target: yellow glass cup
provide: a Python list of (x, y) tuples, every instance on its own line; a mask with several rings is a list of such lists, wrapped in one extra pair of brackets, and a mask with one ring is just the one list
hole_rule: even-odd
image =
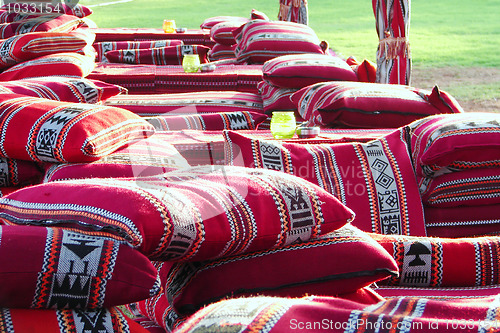
[(200, 68), (201, 65), (199, 55), (197, 54), (185, 54), (183, 57), (182, 65), (184, 72), (189, 73), (193, 73), (197, 72)]
[(293, 137), (295, 133), (296, 127), (296, 123), (295, 116), (293, 111), (274, 111), (271, 118), (270, 129), (272, 134), (275, 139), (288, 139)]
[(163, 21), (163, 25), (162, 27), (164, 32), (167, 33), (175, 33), (176, 31), (176, 25), (175, 20), (166, 19)]

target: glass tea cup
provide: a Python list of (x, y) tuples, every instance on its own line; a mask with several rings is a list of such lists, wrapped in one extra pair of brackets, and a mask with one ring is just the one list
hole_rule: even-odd
[(272, 134), (275, 139), (288, 139), (293, 137), (295, 133), (296, 127), (296, 123), (295, 116), (293, 111), (274, 111), (271, 118), (270, 129)]
[(197, 72), (200, 68), (201, 64), (200, 63), (200, 59), (198, 54), (185, 54), (183, 57), (182, 65), (184, 72), (189, 73), (193, 73)]
[(163, 26), (162, 27), (164, 32), (167, 33), (175, 33), (176, 31), (176, 25), (175, 20), (167, 19), (166, 18), (163, 22)]

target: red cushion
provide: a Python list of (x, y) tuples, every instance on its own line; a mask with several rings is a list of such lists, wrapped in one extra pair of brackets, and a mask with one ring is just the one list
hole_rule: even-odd
[(453, 115), (439, 115), (414, 122), (408, 127), (412, 130), (411, 142), (413, 158), (417, 174), (423, 176), (433, 177), (444, 173), (468, 169), (500, 167), (500, 151), (499, 147), (500, 137), (500, 116), (495, 113), (487, 113), (473, 112)]
[(80, 18), (71, 15), (61, 14), (46, 14), (42, 15), (34, 15), (28, 18), (13, 22), (0, 24), (0, 38), (5, 39), (17, 35), (32, 32), (68, 32), (74, 30), (80, 26), (83, 22)]
[(234, 59), (236, 58), (235, 51), (236, 46), (234, 45), (228, 46), (230, 45), (216, 44), (215, 44), (208, 53), (208, 56), (211, 62), (219, 61), (229, 59)]
[(242, 25), (250, 20), (247, 18), (235, 16), (216, 16), (214, 17), (210, 17), (205, 19), (200, 26), (203, 29), (210, 29), (217, 24), (224, 22), (241, 22)]
[(199, 130), (223, 130), (227, 129), (234, 130), (255, 130), (259, 124), (268, 118), (267, 115), (259, 113), (244, 111), (237, 112), (231, 112), (207, 114), (179, 115), (168, 115), (143, 118), (153, 125), (157, 131), (182, 130), (190, 129)]
[(269, 333), (294, 332), (417, 332), (423, 333), (442, 332), (480, 332), (487, 330), (496, 331), (496, 312), (498, 308), (498, 296), (471, 300), (457, 300), (446, 302), (415, 297), (399, 297), (381, 301), (375, 305), (368, 305), (357, 302), (332, 297), (310, 296), (297, 299), (266, 297), (259, 297), (228, 299), (213, 304), (197, 312), (174, 332), (179, 333), (204, 331), (209, 327), (211, 332), (261, 332), (263, 327)]
[(234, 31), (241, 26), (246, 23), (239, 20), (231, 20), (227, 21), (221, 22), (213, 26), (210, 30), (210, 35), (213, 40), (217, 43), (224, 45), (228, 45), (228, 46), (236, 44), (236, 41), (232, 31)]
[(74, 53), (58, 53), (44, 56), (34, 59), (22, 62), (7, 69), (0, 73), (0, 81), (6, 81), (17, 80), (25, 78), (43, 77), (48, 76), (55, 75), (71, 77), (85, 77), (91, 73), (95, 67), (95, 62), (93, 57)]
[(249, 111), (259, 113), (263, 113), (262, 98), (259, 94), (233, 91), (200, 91), (202, 92), (181, 93), (150, 95), (122, 95), (110, 98), (104, 103), (107, 105), (123, 108), (142, 116), (156, 116), (164, 114), (172, 114), (183, 115), (181, 114), (228, 112), (243, 111)]
[(2, 139), (0, 141), (0, 156), (24, 160), (55, 162), (87, 162), (96, 160), (108, 154), (125, 145), (153, 134), (154, 128), (138, 116), (126, 110), (110, 107), (88, 104), (59, 102), (39, 98), (5, 94), (0, 94), (0, 131)]
[(31, 308), (37, 309), (50, 308), (95, 309), (134, 302), (149, 297), (159, 292), (161, 288), (156, 269), (145, 256), (125, 243), (102, 237), (88, 235), (59, 228), (50, 228), (31, 226), (1, 226), (0, 261), (0, 307)]
[(50, 76), (31, 79), (24, 79), (5, 82), (0, 82), (0, 93), (11, 93), (28, 96), (37, 97), (66, 102), (83, 103), (95, 104), (122, 93), (127, 93), (127, 90), (123, 87), (95, 80), (90, 80), (83, 78), (72, 78), (61, 76)]
[(294, 93), (299, 89), (291, 88), (280, 88), (268, 83), (265, 81), (261, 81), (257, 86), (262, 97), (263, 103), (263, 108), (265, 112), (291, 110), (295, 110), (295, 106), (292, 102), (290, 98), (293, 93)]
[(293, 95), (291, 99), (304, 119), (318, 125), (333, 125), (360, 128), (396, 128), (410, 123), (415, 120), (431, 115), (445, 113), (455, 113), (464, 112), (453, 97), (435, 87), (432, 92), (400, 85), (358, 82), (324, 82), (303, 88)]
[(157, 135), (152, 136), (138, 141), (128, 146), (119, 149), (109, 155), (90, 163), (60, 163), (47, 165), (43, 182), (62, 180), (90, 178), (111, 178), (140, 177), (160, 174), (177, 169), (190, 167), (186, 160), (172, 144)]
[(280, 56), (265, 62), (262, 68), (264, 80), (276, 86), (286, 88), (302, 88), (317, 83), (327, 81), (358, 81), (357, 76), (350, 66), (342, 59), (334, 56), (319, 54), (302, 54), (298, 55), (295, 54), (291, 55)]
[(500, 210), (500, 204), (490, 204), (479, 206), (459, 206), (446, 208), (438, 207), (433, 207), (424, 205), (425, 219), (426, 228), (428, 236), (449, 238), (482, 236), (495, 235), (499, 235), (500, 225), (500, 218), (498, 213)]
[(252, 9), (251, 12), (250, 18), (253, 20), (258, 19), (265, 20), (269, 20), (269, 17), (264, 13), (255, 9)]
[(4, 40), (0, 40), (0, 50), (2, 50), (0, 57), (0, 68), (7, 68), (20, 62), (55, 53), (68, 52), (74, 52), (82, 49), (93, 42), (95, 35), (81, 30), (70, 32), (33, 32), (14, 36)]
[(111, 41), (94, 43), (93, 46), (97, 53), (96, 60), (98, 62), (107, 61), (105, 54), (106, 52), (116, 50), (123, 50), (146, 49), (173, 46), (183, 45), (184, 44), (182, 40), (166, 40), (144, 41), (117, 41), (115, 42)]
[[(30, 161), (26, 161), (6, 158), (4, 157), (0, 157), (0, 188), (20, 186), (24, 186), (40, 182), (42, 175), (41, 167), (35, 163)], [(2, 192), (2, 196), (7, 194), (4, 189)]]
[(465, 170), (461, 172), (455, 172), (431, 178), (422, 178), (420, 189), (422, 196), (422, 201), (427, 205), (435, 207), (454, 207), (464, 205), (479, 205), (500, 204), (500, 171), (496, 168), (491, 169), (477, 169)]
[(226, 163), (250, 167), (272, 169), (296, 175), (318, 185), (336, 196), (357, 214), (353, 224), (364, 231), (380, 233), (410, 234), (417, 236), (425, 235), (424, 221), (420, 196), (408, 151), (403, 130), (398, 130), (379, 139), (364, 143), (330, 144), (308, 144), (282, 143), (276, 140), (263, 140), (250, 138), (236, 132), (228, 131), (224, 132), (226, 144)]
[(174, 171), (157, 176), (128, 179), (92, 179), (52, 182), (21, 189), (0, 200), (0, 215), (6, 223), (52, 225), (86, 230), (90, 233), (107, 234), (111, 237), (125, 239), (152, 259), (165, 260), (205, 260), (284, 246), (299, 240), (303, 241), (337, 229), (353, 219), (353, 213), (333, 196), (320, 188), (300, 178), (274, 171), (229, 167), (202, 166)]
[(261, 20), (252, 20), (234, 31), (234, 35), (238, 45), (235, 51), (239, 62), (263, 63), (268, 60), (282, 55), (312, 53), (321, 54), (325, 54), (326, 47), (322, 45), (315, 32), (308, 26), (299, 23)]
[(118, 308), (112, 308), (108, 309), (101, 309), (94, 311), (85, 311), (77, 309), (45, 310), (15, 309), (1, 309), (0, 314), (0, 323), (6, 323), (9, 331), (16, 332), (39, 332), (43, 333), (58, 332), (86, 332), (84, 331), (99, 332), (130, 333), (148, 333), (145, 329), (122, 313)]
[(169, 65), (181, 65), (184, 54), (197, 54), (200, 59), (200, 63), (208, 63), (208, 53), (211, 48), (201, 45), (179, 45), (177, 46), (170, 46), (146, 49), (111, 50), (105, 53), (105, 56), (109, 62), (119, 63), (138, 64)]
[(394, 276), (380, 284), (408, 286), (413, 287), (466, 287), (496, 285), (500, 284), (500, 267), (497, 262), (500, 254), (500, 241), (499, 237), (454, 238), (433, 238), (370, 234), (374, 239), (385, 248), (396, 261), (400, 272), (399, 276)]
[(366, 59), (361, 62), (357, 61), (354, 57), (349, 57), (346, 61), (351, 67), (357, 75), (358, 81), (363, 82), (367, 82), (376, 83), (376, 72), (377, 68), (376, 64)]
[(169, 303), (181, 314), (193, 312), (204, 306), (227, 297), (251, 296), (256, 294), (274, 296), (299, 297), (309, 294), (317, 294), (334, 296), (351, 292), (392, 275), (397, 275), (397, 268), (391, 256), (362, 232), (351, 226), (347, 226), (333, 233), (314, 240), (287, 246), (282, 248), (228, 257), (219, 260), (195, 263), (178, 263), (172, 265), (166, 276), (162, 276), (166, 284), (166, 296)]

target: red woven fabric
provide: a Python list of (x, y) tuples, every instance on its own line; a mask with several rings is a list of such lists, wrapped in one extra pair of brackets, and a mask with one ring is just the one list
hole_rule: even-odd
[(211, 62), (229, 59), (234, 59), (236, 58), (235, 51), (235, 45), (225, 45), (216, 43), (211, 49), (208, 54), (208, 56)]
[(147, 258), (124, 242), (115, 241), (104, 237), (92, 236), (57, 228), (49, 228), (29, 226), (5, 226), (1, 227), (0, 258), (1, 256), (0, 274), (2, 282), (0, 286), (0, 307), (5, 308), (15, 308), (52, 309), (59, 308), (82, 309), (95, 309), (128, 303), (147, 298), (159, 292), (161, 288), (155, 268)]
[(263, 113), (262, 102), (261, 96), (257, 94), (234, 91), (203, 91), (201, 92), (180, 93), (172, 94), (138, 95), (121, 95), (109, 99), (104, 103), (109, 106), (119, 107), (130, 111), (141, 116), (184, 115), (191, 115), (212, 113), (235, 112), (239, 112), (246, 111), (258, 113)]
[(412, 153), (417, 175), (431, 177), (437, 176), (443, 173), (479, 168), (496, 168), (500, 166), (500, 152), (498, 145), (500, 141), (500, 116), (494, 113), (481, 113), (476, 112), (453, 115), (439, 115), (418, 121), (409, 125), (412, 132), (411, 141)]
[(185, 45), (198, 45), (211, 46), (215, 43), (210, 39), (210, 30), (201, 29), (195, 30), (189, 29), (183, 33), (164, 33), (162, 29), (138, 28), (89, 28), (90, 31), (96, 34), (96, 42), (104, 42), (108, 41), (112, 42), (123, 41), (142, 41), (163, 40), (167, 39), (182, 40)]
[(47, 165), (43, 182), (62, 180), (89, 178), (108, 178), (141, 177), (161, 174), (170, 171), (182, 168), (186, 168), (190, 166), (186, 160), (171, 143), (155, 134), (145, 139), (137, 141), (130, 145), (119, 149), (112, 153), (96, 161), (88, 163), (60, 163)]
[(197, 54), (200, 59), (200, 63), (208, 63), (208, 53), (210, 48), (200, 45), (179, 45), (177, 46), (169, 46), (145, 49), (112, 50), (105, 53), (105, 56), (109, 62), (119, 63), (136, 64), (168, 65), (181, 65), (185, 54)]
[(96, 60), (97, 62), (106, 61), (105, 53), (109, 51), (118, 50), (124, 50), (145, 49), (156, 48), (160, 47), (173, 46), (183, 45), (184, 44), (182, 40), (172, 40), (164, 39), (166, 40), (144, 41), (116, 41), (102, 42), (94, 43), (93, 46), (97, 53)]
[(195, 130), (208, 130), (212, 131), (219, 130), (255, 130), (259, 124), (268, 118), (265, 114), (246, 111), (238, 111), (236, 112), (228, 112), (187, 115), (167, 115), (145, 118), (145, 120), (152, 124), (157, 131), (184, 130), (188, 129)]
[(188, 319), (175, 333), (192, 332), (210, 327), (210, 330), (236, 330), (257, 331), (265, 326), (267, 332), (289, 332), (293, 330), (315, 332), (351, 332), (356, 333), (376, 331), (403, 332), (422, 332), (426, 333), (437, 332), (480, 332), (484, 329), (498, 333), (499, 296), (473, 300), (460, 300), (445, 302), (413, 297), (399, 297), (382, 301), (375, 305), (368, 305), (332, 297), (310, 296), (298, 299), (262, 297), (231, 299), (213, 304), (199, 311)]
[(28, 17), (28, 18), (13, 22), (0, 24), (0, 38), (5, 39), (13, 36), (30, 32), (69, 32), (79, 27), (83, 22), (81, 19), (72, 15), (60, 14), (46, 14), (42, 15), (33, 15)]
[(51, 54), (19, 63), (11, 67), (0, 73), (0, 81), (6, 81), (17, 80), (25, 78), (30, 78), (50, 76), (54, 75), (58, 76), (75, 77), (79, 78), (88, 76), (95, 67), (94, 57), (82, 55), (77, 53), (59, 53), (55, 54)]
[(290, 54), (302, 54), (306, 53), (325, 54), (325, 47), (321, 45), (320, 41), (313, 30), (309, 27), (300, 23), (261, 20), (254, 20), (247, 23), (233, 32), (238, 45), (235, 51), (239, 62), (262, 63), (278, 56)]
[(84, 103), (95, 104), (106, 100), (111, 97), (128, 92), (125, 88), (115, 85), (95, 80), (90, 80), (83, 78), (71, 78), (60, 76), (50, 76), (31, 79), (24, 79), (5, 82), (0, 82), (0, 93), (11, 93), (28, 96), (37, 97), (65, 102)]
[(330, 81), (358, 81), (357, 76), (351, 67), (341, 58), (328, 55), (316, 54), (303, 54), (299, 55), (292, 55), (280, 56), (265, 62), (262, 68), (263, 74), (263, 79), (272, 85), (285, 88), (301, 88), (321, 82)]
[[(262, 97), (263, 103), (263, 108), (265, 112), (295, 110), (295, 106), (290, 99), (291, 95), (299, 89), (291, 88), (283, 88), (277, 87), (262, 80), (257, 86), (259, 90)], [(300, 118), (300, 116), (297, 112), (296, 118)]]
[(440, 175), (439, 177), (426, 178), (422, 178), (420, 189), (422, 196), (422, 200), (426, 205), (436, 207), (453, 207), (466, 205), (470, 206), (496, 204), (500, 204), (500, 173), (496, 167), (491, 169), (474, 169)]
[(153, 134), (155, 129), (144, 120), (128, 111), (116, 108), (89, 104), (59, 102), (33, 97), (27, 97), (16, 95), (0, 94), (0, 131), (2, 138), (0, 142), (0, 155), (15, 159), (52, 162), (88, 162), (96, 160), (110, 153), (123, 146)]
[(84, 328), (98, 332), (135, 333), (147, 333), (148, 331), (120, 312), (119, 308), (112, 308), (108, 309), (100, 309), (96, 311), (86, 311), (75, 309), (51, 310), (9, 309), (2, 309), (0, 312), (0, 328), (5, 331), (46, 333), (78, 331)]
[(244, 24), (249, 20), (244, 21), (240, 20), (228, 20), (230, 21), (225, 21), (215, 24), (210, 30), (210, 35), (213, 40), (217, 43), (224, 45), (229, 46), (236, 44), (236, 40), (232, 32)]
[(427, 288), (421, 287), (384, 286), (379, 285), (373, 289), (384, 298), (393, 298), (409, 296), (412, 297), (419, 297), (429, 299), (434, 299), (444, 301), (463, 299), (479, 299), (496, 295), (500, 293), (500, 286), (496, 285), (488, 286), (471, 287), (435, 288), (431, 287)]
[(330, 194), (305, 180), (279, 172), (232, 167), (216, 168), (204, 166), (174, 171), (157, 176), (132, 179), (90, 179), (52, 182), (22, 189), (0, 200), (0, 216), (5, 223), (43, 225), (48, 222), (52, 225), (74, 229), (81, 229), (93, 234), (106, 235), (119, 239), (124, 239), (152, 259), (163, 260), (206, 260), (285, 246), (299, 240), (303, 241), (336, 230), (351, 220), (354, 214)]
[(398, 130), (388, 135), (368, 143), (332, 144), (316, 144), (312, 143), (307, 145), (249, 138), (236, 132), (225, 131), (226, 145), (226, 163), (248, 167), (272, 169), (296, 175), (318, 185), (333, 194), (356, 213), (356, 217), (352, 224), (365, 231), (388, 234), (406, 234), (418, 236), (425, 236), (425, 230), (422, 205), (406, 142), (406, 133), (402, 130)]
[(240, 25), (248, 22), (250, 20), (247, 18), (235, 16), (213, 16), (215, 17), (211, 17), (207, 18), (201, 23), (200, 28), (205, 29), (210, 29), (216, 25), (220, 23), (227, 22), (241, 22), (241, 24)]
[(436, 87), (431, 92), (410, 87), (387, 84), (380, 84), (361, 82), (329, 82), (319, 83), (303, 88), (294, 94), (291, 98), (302, 117), (312, 123), (319, 125), (333, 125), (357, 128), (397, 128), (408, 124), (418, 119), (431, 115), (446, 113), (459, 113), (463, 111), (457, 101), (450, 95), (440, 90)]
[(128, 65), (126, 64), (99, 64), (95, 69), (87, 78), (98, 80), (119, 85), (127, 88), (130, 94), (157, 94), (211, 91), (237, 91), (258, 94), (257, 84), (262, 80), (262, 76), (261, 65), (244, 66), (242, 65), (220, 65), (212, 72), (185, 73), (181, 66)]
[(412, 287), (472, 287), (479, 286), (500, 285), (500, 265), (498, 265), (498, 259), (500, 255), (500, 240), (496, 237), (454, 238), (418, 237), (370, 234), (396, 261), (400, 274), (380, 283), (382, 284)]
[(491, 236), (495, 236), (499, 235), (500, 225), (500, 218), (498, 213), (500, 208), (500, 204), (489, 204), (480, 206), (460, 206), (447, 208), (424, 206), (426, 230), (428, 235), (434, 237), (454, 238), (461, 237)]
[(180, 263), (172, 265), (166, 276), (162, 276), (166, 285), (166, 298), (178, 313), (183, 314), (191, 313), (210, 303), (229, 297), (251, 296), (256, 294), (272, 296), (301, 297), (307, 294), (317, 294), (334, 296), (353, 292), (374, 282), (397, 274), (397, 268), (391, 256), (366, 235), (353, 227), (344, 227), (335, 232), (317, 239), (276, 249), (228, 257), (213, 261), (201, 262), (194, 265), (190, 263)]
[(95, 36), (82, 30), (65, 33), (61, 32), (37, 32), (27, 33), (11, 37), (7, 39), (0, 41), (0, 47), (3, 51), (0, 56), (0, 68), (6, 68), (14, 65), (20, 62), (55, 53), (68, 52), (74, 52), (82, 49), (86, 46), (91, 45)]
[[(42, 175), (41, 167), (33, 162), (0, 157), (0, 188), (23, 186), (39, 183), (41, 179)], [(8, 194), (8, 190), (3, 188), (2, 196)]]

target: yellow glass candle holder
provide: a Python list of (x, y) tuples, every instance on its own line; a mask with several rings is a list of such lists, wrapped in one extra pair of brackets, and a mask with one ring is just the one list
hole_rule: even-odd
[(199, 55), (197, 54), (185, 54), (183, 57), (182, 65), (184, 72), (188, 73), (192, 73), (197, 72), (200, 68), (201, 65)]
[(166, 19), (163, 21), (163, 25), (162, 27), (164, 32), (167, 33), (175, 33), (176, 31), (176, 25), (175, 20)]
[(295, 116), (293, 111), (274, 111), (272, 115), (271, 121), (270, 128), (272, 134), (275, 139), (288, 139), (293, 137), (295, 133), (296, 127), (296, 123)]

